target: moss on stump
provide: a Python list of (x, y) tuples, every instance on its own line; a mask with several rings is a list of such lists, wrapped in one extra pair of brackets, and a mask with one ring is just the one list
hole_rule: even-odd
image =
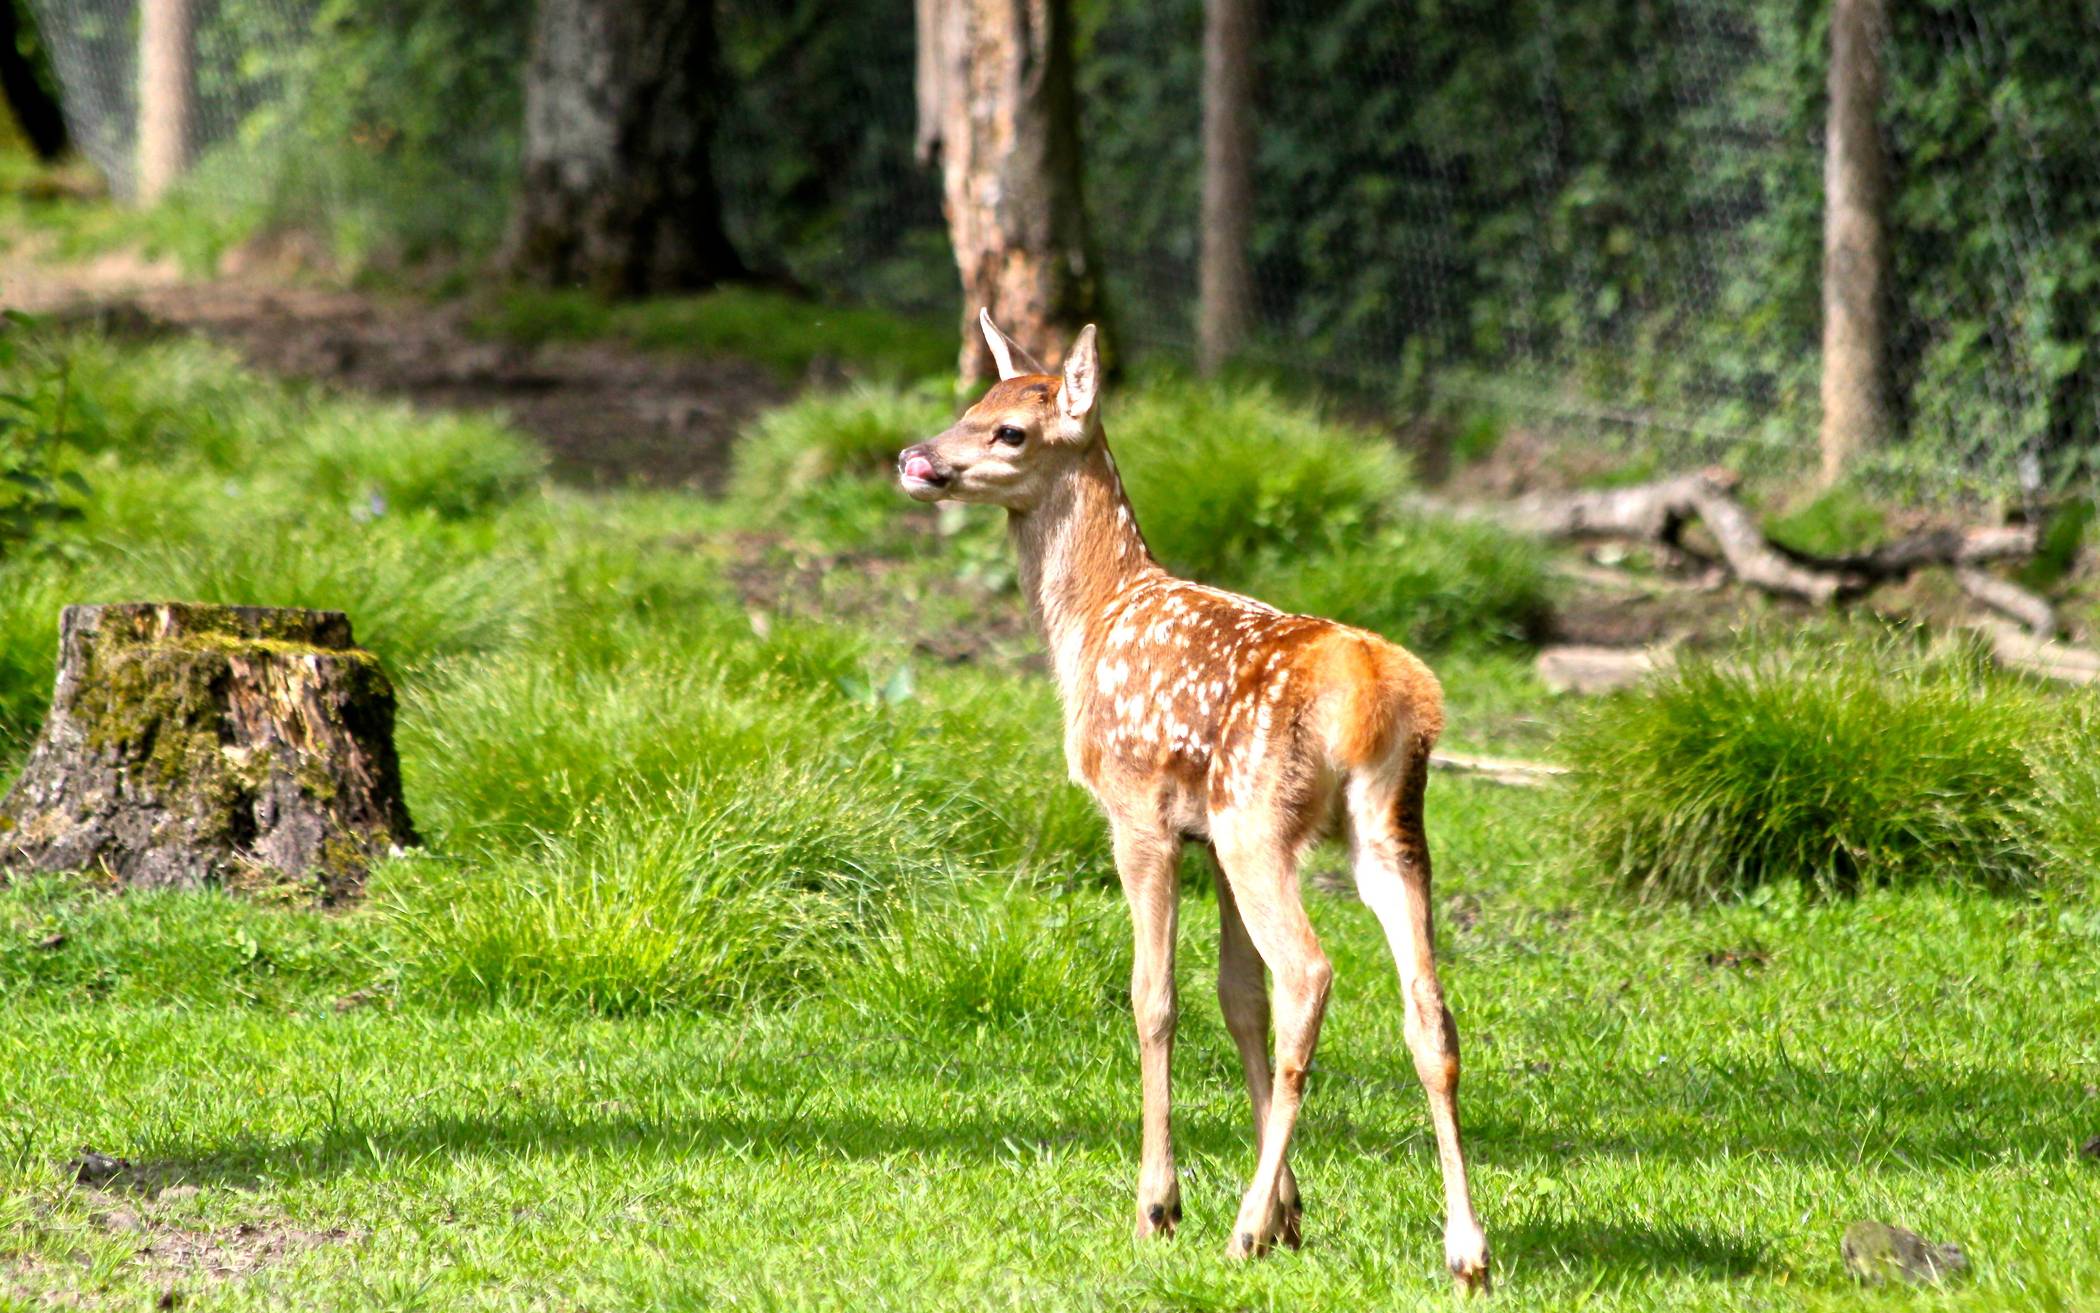
[(0, 806), (0, 871), (103, 869), (130, 886), (189, 887), (212, 883), (254, 888), (294, 886), (331, 901), (360, 891), (370, 862), (417, 840), (403, 799), (393, 738), (394, 694), (374, 655), (353, 645), (349, 620), (340, 612), (163, 603), (70, 606), (62, 613), (60, 663), (52, 708), (20, 776)]

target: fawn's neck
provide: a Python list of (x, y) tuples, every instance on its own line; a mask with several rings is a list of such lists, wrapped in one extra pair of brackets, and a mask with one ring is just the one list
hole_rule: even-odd
[(1107, 604), (1138, 578), (1160, 572), (1141, 534), (1104, 439), (1096, 442), (1076, 472), (1056, 486), (1034, 510), (1010, 513), (1009, 531), (1017, 550), (1021, 582), (1063, 690), (1074, 688), (1089, 626), (1101, 624)]

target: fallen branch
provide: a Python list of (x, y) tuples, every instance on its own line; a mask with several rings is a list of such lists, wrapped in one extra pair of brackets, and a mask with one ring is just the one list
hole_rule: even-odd
[(2081, 684), (2100, 683), (2100, 652), (2071, 646), (2037, 635), (2001, 621), (1985, 620), (1974, 627), (1989, 638), (1994, 658), (2000, 665), (2056, 681)]
[(2037, 634), (2055, 632), (2055, 615), (2044, 599), (1977, 569), (1986, 563), (2030, 557), (2038, 546), (2035, 526), (1987, 526), (1925, 530), (1865, 552), (1827, 558), (1797, 551), (1772, 541), (1735, 494), (1737, 479), (1729, 470), (1711, 469), (1626, 488), (1559, 494), (1533, 493), (1485, 513), (1512, 527), (1544, 536), (1571, 538), (1620, 537), (1649, 541), (1680, 550), (1683, 528), (1696, 519), (1711, 535), (1730, 574), (1761, 591), (1824, 606), (1855, 598), (1883, 584), (1902, 581), (1921, 568), (1941, 566), (1967, 571), (1961, 586), (1981, 604), (2024, 623)]
[(1971, 565), (1958, 565), (1953, 572), (1958, 585), (1967, 596), (1986, 608), (2020, 623), (2037, 639), (2046, 640), (2055, 636), (2057, 622), (2053, 609), (2045, 599), (2016, 584)]
[(1569, 768), (1553, 764), (1513, 759), (1501, 759), (1446, 752), (1432, 752), (1430, 759), (1431, 768), (1448, 772), (1476, 775), (1491, 782), (1516, 787), (1543, 787), (1555, 778), (1569, 773)]

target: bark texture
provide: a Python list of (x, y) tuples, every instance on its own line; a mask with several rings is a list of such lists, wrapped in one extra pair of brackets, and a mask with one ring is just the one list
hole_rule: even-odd
[(1197, 331), (1198, 366), (1205, 375), (1214, 374), (1240, 349), (1252, 318), (1252, 284), (1248, 257), (1253, 193), (1251, 173), (1253, 148), (1252, 113), (1255, 0), (1206, 0), (1203, 90), (1203, 173)]
[(619, 296), (704, 288), (746, 273), (726, 234), (712, 166), (711, 142), (719, 115), (721, 74), (713, 5), (674, 0), (539, 0), (527, 74), (522, 185), (505, 255), (509, 270), (523, 280), (553, 286), (585, 286)]
[(106, 869), (129, 886), (192, 887), (214, 882), (249, 887), (301, 886), (330, 901), (358, 892), (371, 861), (417, 840), (402, 795), (393, 739), (394, 696), (375, 656), (354, 646), (347, 617), (338, 612), (163, 604), (69, 606), (62, 615), (59, 673), (52, 708), (17, 783), (0, 804), (0, 870)]
[(157, 202), (188, 168), (193, 137), (194, 83), (193, 61), (195, 17), (193, 0), (142, 0), (139, 11), (139, 91), (135, 197), (141, 205)]
[(1882, 80), (1880, 49), (1886, 32), (1885, 0), (1836, 0), (1831, 15), (1828, 118), (1826, 136), (1823, 288), (1824, 314), (1822, 359), (1820, 448), (1825, 481), (1837, 480), (1861, 449), (1877, 444), (1885, 434), (1885, 304), (1888, 282), (1885, 163), (1877, 116)]
[(997, 379), (996, 366), (976, 325), (979, 307), (987, 307), (1001, 328), (1055, 370), (1079, 329), (1099, 315), (1099, 287), (1084, 218), (1068, 0), (919, 0), (920, 152), (940, 159), (946, 215), (962, 284), (960, 377), (965, 388)]

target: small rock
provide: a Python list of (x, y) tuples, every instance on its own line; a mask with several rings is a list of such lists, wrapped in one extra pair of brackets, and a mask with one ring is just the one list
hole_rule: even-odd
[(2082, 1157), (2090, 1161), (2100, 1162), (2100, 1134), (2096, 1134), (2082, 1144), (2079, 1151)]
[(132, 1164), (127, 1160), (99, 1153), (83, 1147), (81, 1157), (70, 1165), (74, 1170), (76, 1179), (79, 1183), (93, 1185), (107, 1183), (130, 1168)]
[(1847, 1228), (1841, 1240), (1841, 1252), (1846, 1270), (1863, 1284), (1876, 1285), (1891, 1281), (1914, 1285), (1937, 1284), (1945, 1278), (1965, 1272), (1969, 1264), (1958, 1245), (1933, 1243), (1906, 1229), (1877, 1221), (1859, 1221)]

